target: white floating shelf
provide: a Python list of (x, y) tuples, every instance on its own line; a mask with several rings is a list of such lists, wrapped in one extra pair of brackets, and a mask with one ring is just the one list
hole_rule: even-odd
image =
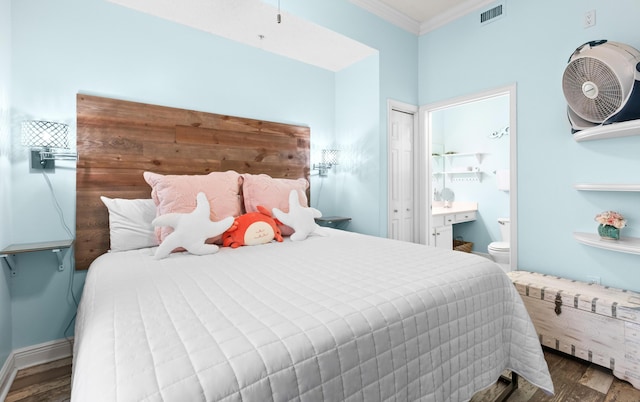
[(614, 251), (640, 255), (640, 238), (628, 237), (622, 237), (618, 240), (607, 240), (601, 239), (599, 235), (590, 233), (574, 232), (573, 235), (577, 241), (583, 244), (594, 247)]
[(433, 158), (452, 157), (468, 157), (473, 156), (477, 158), (477, 159), (481, 159), (483, 154), (483, 153), (480, 152), (476, 153), (459, 153), (455, 152), (457, 153), (448, 153), (432, 155)]
[(482, 171), (476, 170), (461, 170), (459, 171), (450, 171), (436, 172), (433, 174), (448, 174), (446, 175), (453, 174), (472, 174), (483, 173)]
[(578, 142), (583, 141), (603, 139), (622, 137), (640, 135), (640, 120), (633, 120), (628, 121), (597, 126), (576, 132), (573, 136), (574, 140)]
[(640, 192), (640, 184), (575, 184), (574, 188), (581, 191), (607, 191), (630, 192)]

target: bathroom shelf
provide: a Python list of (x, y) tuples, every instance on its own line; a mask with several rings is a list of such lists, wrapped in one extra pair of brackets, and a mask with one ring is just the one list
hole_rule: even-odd
[(600, 191), (623, 192), (640, 192), (640, 184), (575, 184), (574, 188), (581, 191)]
[(484, 154), (480, 153), (444, 153), (446, 154), (438, 155), (432, 155), (432, 158), (441, 158), (448, 157), (446, 158), (465, 157), (471, 157), (471, 156), (475, 157), (478, 161), (478, 163), (481, 163), (482, 155)]
[(449, 180), (454, 180), (455, 176), (457, 180), (470, 181), (482, 181), (482, 171), (445, 171), (443, 172), (434, 172), (433, 175), (446, 175)]
[(633, 120), (628, 121), (597, 126), (576, 132), (573, 136), (574, 140), (578, 142), (583, 141), (595, 140), (613, 138), (631, 136), (640, 135), (640, 120)]
[(480, 162), (481, 164), (482, 157), (482, 153), (457, 153), (449, 154), (445, 153), (445, 154), (441, 156), (449, 158), (462, 157), (471, 157), (471, 156), (475, 157), (479, 164)]
[(463, 170), (459, 171), (449, 171), (435, 172), (432, 174), (447, 174), (445, 175), (454, 174), (472, 174), (482, 173), (481, 171), (477, 170), (467, 170), (461, 171)]
[(599, 235), (590, 233), (574, 232), (573, 235), (577, 241), (583, 244), (594, 247), (614, 251), (640, 255), (640, 238), (628, 237), (623, 237), (618, 240), (602, 240)]

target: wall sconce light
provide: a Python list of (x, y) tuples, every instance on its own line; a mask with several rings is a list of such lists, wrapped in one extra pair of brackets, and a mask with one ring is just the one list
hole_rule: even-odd
[(339, 160), (339, 150), (331, 149), (322, 149), (322, 162), (316, 165), (315, 163), (311, 169), (318, 170), (318, 175), (323, 177), (328, 175), (328, 171), (333, 165), (337, 165)]
[(55, 168), (55, 160), (77, 160), (77, 153), (63, 150), (69, 150), (68, 139), (68, 125), (63, 123), (35, 120), (23, 121), (21, 126), (22, 136), (21, 144), (31, 148), (31, 168), (35, 170), (41, 170), (45, 169), (50, 170)]

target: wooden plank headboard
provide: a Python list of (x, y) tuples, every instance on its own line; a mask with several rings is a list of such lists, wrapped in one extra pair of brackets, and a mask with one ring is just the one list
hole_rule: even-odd
[(240, 173), (265, 174), (280, 178), (309, 178), (309, 154), (310, 128), (306, 127), (208, 113), (78, 94), (77, 99), (77, 148), (78, 152), (76, 200), (76, 230), (75, 253), (76, 269), (87, 269), (92, 261), (109, 249), (108, 211), (98, 197), (102, 195), (112, 198), (150, 198), (150, 188), (143, 178), (143, 171), (151, 171), (163, 174), (206, 174), (213, 171), (235, 170)]

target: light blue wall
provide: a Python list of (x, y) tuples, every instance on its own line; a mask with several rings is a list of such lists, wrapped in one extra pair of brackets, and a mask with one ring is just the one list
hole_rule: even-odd
[[(281, 2), (283, 9), (363, 43), (379, 51), (379, 84), (378, 113), (379, 119), (378, 138), (369, 137), (373, 141), (378, 141), (377, 145), (370, 143), (368, 150), (373, 152), (366, 157), (372, 162), (365, 168), (369, 170), (360, 172), (344, 182), (344, 193), (337, 193), (339, 199), (358, 197), (354, 189), (364, 187), (368, 199), (354, 198), (353, 202), (359, 204), (372, 214), (377, 213), (377, 218), (371, 215), (364, 218), (369, 222), (352, 223), (351, 228), (363, 225), (368, 228), (375, 221), (379, 227), (370, 233), (386, 237), (387, 235), (387, 111), (387, 100), (391, 99), (410, 104), (417, 105), (418, 97), (418, 37), (388, 23), (356, 6), (347, 0), (324, 0), (322, 1), (295, 1)], [(368, 175), (377, 175), (378, 182), (371, 181)], [(337, 215), (347, 215), (342, 210), (336, 210)], [(277, 0), (267, 0), (268, 3), (276, 4)], [(364, 179), (359, 175), (367, 175)]]
[[(10, 155), (11, 146), (10, 125), (11, 48), (11, 0), (0, 0), (0, 173), (0, 250), (10, 244), (11, 210), (11, 187), (10, 174), (11, 170)], [(10, 303), (9, 272), (4, 262), (0, 262), (0, 301), (0, 366), (1, 368), (12, 349), (12, 340), (11, 335), (12, 327)]]
[(480, 162), (473, 156), (444, 157), (445, 170), (449, 171), (462, 167), (478, 167), (481, 171), (480, 180), (466, 180), (477, 176), (469, 174), (453, 175), (448, 177), (438, 176), (441, 184), (454, 192), (455, 202), (478, 202), (477, 220), (471, 222), (452, 225), (454, 238), (460, 237), (474, 243), (473, 251), (487, 254), (487, 246), (492, 242), (501, 240), (499, 227), (497, 221), (498, 217), (509, 217), (509, 192), (498, 190), (495, 171), (509, 168), (509, 135), (494, 139), (491, 134), (509, 125), (509, 95), (502, 95), (437, 111), (432, 114), (432, 118), (437, 123), (432, 125), (433, 129), (438, 128), (437, 138), (442, 138), (445, 153), (449, 151), (465, 154), (481, 153)]
[[(19, 122), (25, 119), (40, 118), (69, 123), (75, 134), (75, 99), (78, 92), (123, 99), (311, 126), (312, 151), (327, 143), (349, 143), (364, 136), (371, 142), (370, 162), (364, 165), (367, 177), (364, 181), (357, 173), (348, 178), (354, 182), (334, 182), (335, 197), (330, 197), (326, 208), (336, 214), (345, 214), (336, 203), (344, 198), (354, 205), (368, 205), (368, 209), (345, 209), (360, 221), (361, 231), (386, 235), (386, 163), (381, 166), (386, 154), (386, 116), (382, 114), (388, 97), (417, 104), (417, 38), (363, 11), (345, 0), (296, 4), (302, 17), (333, 29), (379, 50), (378, 58), (369, 58), (353, 69), (369, 68), (361, 73), (370, 84), (355, 83), (353, 88), (364, 88), (367, 98), (349, 93), (349, 86), (339, 85), (340, 75), (278, 56), (100, 0), (17, 0), (12, 2), (12, 115), (11, 134), (13, 139), (12, 190), (13, 240), (29, 242), (67, 237), (54, 206), (45, 179), (41, 174), (29, 173), (26, 150), (19, 147)], [(57, 272), (55, 260), (50, 253), (42, 252), (18, 257), (19, 274), (10, 280), (11, 294), (13, 349), (63, 337), (75, 309), (75, 303), (69, 289), (71, 280), (78, 296), (84, 281), (84, 272), (71, 273), (69, 260), (64, 271)], [(73, 229), (75, 210), (75, 170), (72, 162), (58, 162), (55, 173), (48, 175), (68, 226)], [(346, 137), (337, 132), (343, 124), (336, 121), (337, 103), (353, 108), (365, 130)], [(365, 103), (352, 105), (336, 98), (339, 91), (341, 99), (361, 100)], [(318, 185), (313, 178), (311, 192), (313, 202)], [(354, 185), (365, 189), (362, 194), (353, 191)], [(366, 117), (361, 110), (370, 111)]]
[(384, 132), (379, 125), (379, 97), (380, 91), (379, 78), (379, 55), (374, 55), (336, 73), (336, 143), (341, 152), (339, 165), (335, 167), (335, 175), (329, 174), (326, 182), (335, 181), (334, 209), (330, 215), (347, 216), (353, 218), (347, 229), (354, 231), (378, 236), (380, 199), (386, 196), (386, 189), (381, 189), (379, 177), (381, 173), (377, 156), (381, 152), (379, 139)]
[[(583, 193), (573, 189), (573, 183), (638, 183), (640, 137), (634, 137), (578, 143), (572, 139), (566, 115), (566, 103), (561, 90), (562, 74), (570, 55), (578, 45), (590, 40), (607, 39), (626, 43), (640, 50), (640, 39), (637, 28), (640, 4), (637, 0), (590, 0), (542, 1), (508, 0), (504, 18), (480, 27), (476, 13), (458, 20), (420, 38), (419, 98), (421, 105), (515, 83), (517, 87), (518, 235), (518, 268), (585, 280), (590, 276), (600, 276), (603, 284), (640, 291), (640, 277), (637, 272), (638, 256), (591, 248), (577, 243), (571, 234), (575, 231), (595, 233), (594, 215), (604, 210), (613, 209), (622, 213), (629, 219), (629, 227), (623, 230), (623, 235), (640, 237), (639, 195), (635, 193)], [(582, 27), (584, 11), (596, 9), (596, 25), (588, 30)]]
[[(53, 3), (41, 0), (13, 1), (13, 139), (19, 143), (19, 121), (28, 118), (43, 118), (75, 124), (75, 99), (78, 92), (198, 110), (310, 125), (313, 142), (334, 134), (334, 73), (287, 59), (99, 0), (66, 0)], [(48, 252), (19, 256), (19, 273), (12, 281), (13, 349), (63, 337), (65, 327), (76, 309), (69, 293), (70, 269), (60, 272), (55, 269), (55, 259)], [(12, 177), (13, 189), (14, 241), (35, 241), (68, 237), (55, 210), (46, 182), (40, 174), (29, 173), (26, 150), (17, 148)], [(68, 225), (74, 228), (75, 202), (75, 170), (72, 163), (60, 162), (50, 179)], [(76, 288), (82, 285), (85, 273), (76, 273)]]

